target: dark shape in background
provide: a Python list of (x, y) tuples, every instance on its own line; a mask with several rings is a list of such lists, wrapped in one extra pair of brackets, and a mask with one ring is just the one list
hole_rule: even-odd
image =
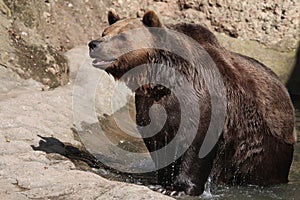
[(296, 62), (294, 68), (288, 81), (286, 85), (288, 89), (291, 94), (300, 96), (300, 45), (299, 45), (297, 53)]

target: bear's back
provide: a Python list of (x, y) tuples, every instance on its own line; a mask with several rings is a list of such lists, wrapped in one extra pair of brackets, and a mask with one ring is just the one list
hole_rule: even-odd
[[(293, 121), (294, 115), (293, 107), (287, 91), (277, 75), (270, 69), (260, 62), (253, 58), (230, 51), (221, 46), (214, 34), (202, 25), (195, 24), (179, 23), (180, 24), (168, 25), (166, 27), (184, 34), (196, 40), (209, 54), (219, 70), (222, 76), (227, 92), (228, 105), (236, 105), (231, 112), (244, 114), (238, 110), (240, 105), (236, 103), (247, 104), (251, 102), (239, 102), (242, 97), (242, 101), (253, 101), (257, 110), (263, 117), (272, 135), (279, 139), (283, 139), (286, 143), (293, 144), (295, 143), (295, 136), (290, 134), (294, 128), (294, 124), (289, 122)], [(239, 116), (241, 121), (245, 117), (247, 116)]]
[(220, 46), (217, 39), (213, 33), (209, 30), (203, 26), (198, 24), (180, 23), (176, 24), (167, 25), (167, 28), (177, 31), (186, 35), (192, 38), (196, 41), (201, 45), (205, 46), (209, 44), (215, 46)]

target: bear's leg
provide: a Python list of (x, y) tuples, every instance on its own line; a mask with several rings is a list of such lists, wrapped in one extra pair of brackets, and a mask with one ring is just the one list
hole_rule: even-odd
[(294, 149), (292, 144), (287, 144), (272, 136), (265, 137), (263, 142), (264, 150), (261, 162), (254, 170), (249, 177), (248, 183), (258, 185), (267, 186), (282, 183), (288, 183), (288, 177), (290, 168), (293, 158), (293, 153)]
[(199, 148), (195, 148), (192, 146), (190, 147), (182, 158), (182, 163), (181, 161), (179, 173), (174, 182), (174, 187), (176, 190), (180, 190), (185, 192), (186, 194), (194, 196), (200, 195), (204, 192), (205, 184), (211, 171), (213, 165), (213, 161), (215, 157), (217, 149), (217, 144), (210, 153), (204, 158), (200, 159), (199, 156)]
[(179, 168), (180, 158), (178, 160), (172, 163), (166, 167), (158, 170), (157, 173), (157, 183), (162, 186), (166, 189), (169, 190), (173, 190), (174, 188), (174, 181), (179, 172)]
[[(289, 170), (292, 162), (294, 149), (292, 144), (288, 144), (270, 135), (265, 135), (261, 144), (261, 145), (255, 147), (250, 145), (243, 151), (239, 148), (235, 147), (228, 142), (228, 146), (224, 146), (224, 143), (220, 143), (214, 168), (212, 173), (214, 181), (220, 184), (237, 185), (245, 185), (249, 184), (263, 186), (268, 186), (281, 183), (288, 183), (288, 178)], [(235, 153), (239, 151), (239, 154)], [(232, 156), (234, 155), (240, 155), (238, 156)]]

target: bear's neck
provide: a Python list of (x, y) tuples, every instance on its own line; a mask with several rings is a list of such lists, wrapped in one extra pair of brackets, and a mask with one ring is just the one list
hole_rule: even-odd
[(182, 83), (182, 78), (184, 77), (188, 80), (193, 78), (195, 71), (193, 67), (191, 67), (189, 63), (179, 56), (172, 53), (160, 50), (155, 51), (157, 52), (150, 54), (149, 52), (146, 62), (140, 63), (134, 67), (132, 65), (131, 70), (126, 72), (119, 80), (122, 81), (135, 93), (139, 88), (139, 92), (144, 95), (150, 95), (155, 94), (159, 91), (160, 97), (170, 94), (170, 91)]

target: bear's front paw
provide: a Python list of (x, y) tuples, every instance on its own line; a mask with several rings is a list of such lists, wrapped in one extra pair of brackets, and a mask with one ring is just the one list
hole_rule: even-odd
[(201, 195), (204, 191), (204, 185), (198, 185), (194, 183), (191, 180), (187, 179), (179, 178), (175, 180), (174, 186), (173, 186), (176, 191), (184, 191), (185, 193), (186, 194), (192, 196), (197, 196)]
[(174, 197), (180, 197), (186, 194), (185, 193), (184, 191), (177, 191), (172, 188), (170, 189), (167, 188), (167, 189), (160, 188), (154, 191), (156, 191), (162, 193), (162, 194)]

